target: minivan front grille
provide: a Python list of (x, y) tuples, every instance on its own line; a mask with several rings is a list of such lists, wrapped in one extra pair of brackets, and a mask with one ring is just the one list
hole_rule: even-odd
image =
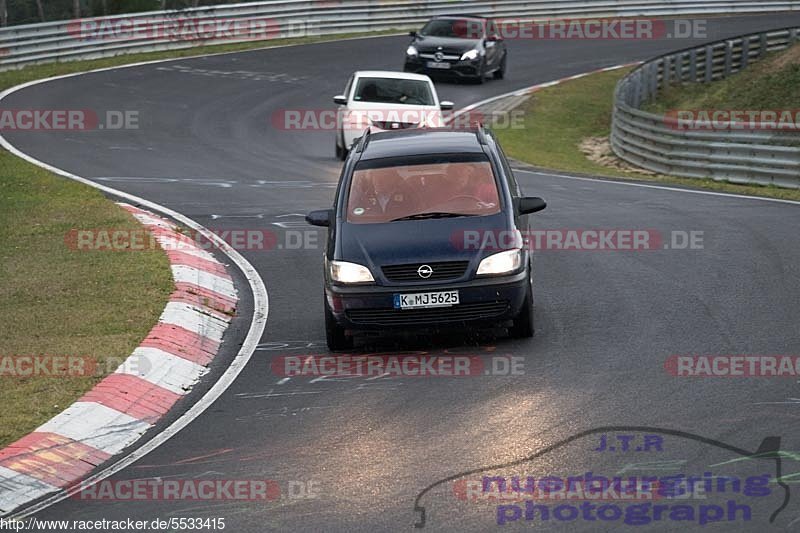
[[(463, 276), (468, 266), (469, 261), (449, 261), (445, 262), (418, 263), (395, 265), (386, 265), (382, 266), (382, 270), (387, 279), (391, 281), (404, 282), (415, 282), (457, 279)], [(431, 276), (426, 277), (419, 275), (419, 268), (424, 265), (429, 266), (432, 270)]]
[(410, 326), (417, 325), (455, 323), (474, 320), (488, 320), (498, 317), (508, 310), (508, 301), (499, 301), (497, 302), (487, 302), (460, 304), (450, 307), (406, 310), (385, 308), (381, 309), (351, 309), (346, 311), (347, 318), (355, 324), (378, 326)]

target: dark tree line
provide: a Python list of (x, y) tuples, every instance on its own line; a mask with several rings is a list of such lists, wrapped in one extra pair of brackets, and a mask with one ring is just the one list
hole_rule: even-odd
[(230, 3), (236, 3), (243, 0), (86, 0), (0, 0), (0, 25), (4, 26), (70, 19), (84, 17), (91, 17), (167, 9), (176, 9)]

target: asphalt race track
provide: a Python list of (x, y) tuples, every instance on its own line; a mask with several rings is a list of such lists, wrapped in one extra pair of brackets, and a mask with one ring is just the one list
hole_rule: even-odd
[[(780, 465), (768, 458), (742, 460), (736, 449), (755, 452), (765, 437), (781, 437), (780, 450), (800, 450), (800, 394), (796, 378), (679, 378), (666, 373), (664, 363), (672, 354), (800, 354), (800, 211), (798, 205), (517, 171), (525, 192), (547, 199), (548, 209), (534, 218), (541, 229), (653, 229), (662, 233), (703, 231), (703, 249), (668, 249), (640, 252), (541, 251), (535, 258), (536, 338), (516, 341), (491, 336), (377, 340), (363, 349), (396, 353), (400, 349), (481, 356), (489, 367), (494, 356), (523, 357), (524, 372), (507, 376), (353, 379), (293, 378), (285, 382), (271, 371), (270, 362), (282, 355), (325, 354), (320, 246), (243, 251), (265, 281), (270, 297), (269, 321), (261, 345), (240, 377), (208, 411), (175, 437), (111, 479), (275, 479), (285, 492), (310, 481), (314, 498), (285, 498), (275, 501), (62, 501), (38, 516), (61, 519), (226, 517), (228, 531), (395, 531), (412, 529), (425, 507), (425, 529), (485, 531), (497, 526), (497, 504), (460, 501), (448, 484), (436, 485), (416, 500), (421, 491), (451, 476), (482, 468), (509, 479), (512, 475), (563, 476), (578, 473), (702, 473), (726, 467), (739, 476), (800, 472), (800, 464), (786, 454)], [(9, 96), (4, 108), (138, 110), (139, 129), (60, 132), (15, 132), (6, 138), (25, 153), (63, 169), (172, 208), (213, 229), (262, 229), (274, 231), (283, 245), (287, 229), (324, 240), (324, 233), (300, 223), (302, 213), (331, 205), (339, 168), (331, 131), (286, 131), (273, 127), (272, 114), (283, 109), (333, 109), (332, 101), (354, 69), (400, 69), (407, 37), (382, 37), (178, 60), (84, 75), (33, 86)], [(507, 78), (478, 85), (436, 83), (441, 97), (462, 107), (500, 93), (606, 66), (646, 59), (697, 41), (656, 40), (643, 42), (562, 40), (558, 41), (510, 41)], [(706, 526), (716, 530), (799, 529), (800, 497), (790, 482), (788, 491), (736, 499), (752, 506), (752, 520)], [(709, 40), (800, 22), (800, 14), (709, 19)], [(524, 515), (506, 529), (615, 531), (621, 524), (586, 520), (526, 522)], [(604, 434), (610, 442), (619, 434), (662, 436), (659, 449), (596, 451)], [(606, 426), (621, 426), (583, 436), (535, 458), (536, 451), (575, 434)], [(699, 526), (666, 518), (650, 527), (662, 531)]]

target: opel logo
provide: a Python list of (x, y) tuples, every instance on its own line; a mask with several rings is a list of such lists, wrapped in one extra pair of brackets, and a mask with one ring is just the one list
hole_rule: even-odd
[(434, 58), (437, 62), (441, 62), (443, 59), (444, 58), (444, 54), (442, 52), (438, 52), (438, 51), (434, 54)]
[(422, 264), (417, 270), (418, 275), (422, 278), (428, 279), (433, 273), (433, 271), (432, 267), (426, 264)]

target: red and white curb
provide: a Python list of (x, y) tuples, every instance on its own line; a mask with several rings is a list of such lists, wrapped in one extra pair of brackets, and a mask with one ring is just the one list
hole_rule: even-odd
[(233, 282), (224, 265), (182, 233), (170, 222), (152, 213), (121, 202), (121, 207), (129, 212), (150, 231), (169, 257), (176, 287), (157, 324), (123, 364), (71, 406), (33, 432), (0, 451), (0, 515), (9, 513), (23, 504), (71, 486), (85, 478), (97, 467), (135, 442), (169, 411), (171, 407), (197, 383), (217, 353), (238, 301)]

